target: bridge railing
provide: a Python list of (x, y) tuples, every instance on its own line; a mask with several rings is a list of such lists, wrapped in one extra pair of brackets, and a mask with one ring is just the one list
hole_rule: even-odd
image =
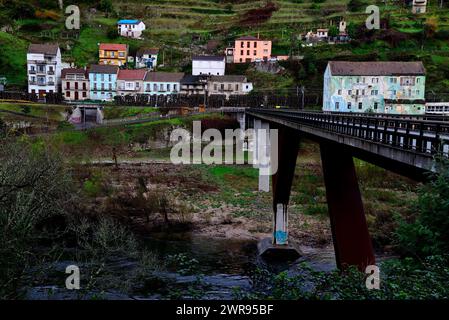
[(286, 121), (318, 129), (358, 138), (385, 145), (431, 156), (438, 155), (443, 155), (447, 157), (449, 154), (449, 122), (445, 121), (423, 120), (418, 118), (414, 119), (385, 116), (381, 117), (365, 114), (364, 117), (358, 114), (340, 114), (314, 112), (256, 109), (250, 109), (249, 113), (263, 114)]

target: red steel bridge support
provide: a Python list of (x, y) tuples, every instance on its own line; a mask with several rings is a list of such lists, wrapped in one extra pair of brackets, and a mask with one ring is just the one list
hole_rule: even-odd
[[(367, 265), (375, 265), (375, 259), (365, 217), (362, 199), (357, 179), (351, 151), (343, 145), (325, 140), (319, 141), (331, 228), (337, 266), (340, 270), (353, 265), (364, 271)], [(298, 253), (288, 240), (288, 205), (296, 167), (296, 163), (300, 145), (300, 134), (297, 130), (284, 126), (278, 126), (271, 124), (271, 128), (278, 128), (278, 164), (276, 173), (272, 176), (273, 208), (274, 217), (273, 222), (273, 235), (271, 243), (266, 242), (259, 245), (262, 255), (269, 258), (278, 257), (285, 257), (296, 258)]]

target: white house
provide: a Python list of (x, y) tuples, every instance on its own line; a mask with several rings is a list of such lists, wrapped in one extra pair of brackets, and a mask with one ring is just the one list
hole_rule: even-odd
[(181, 87), (180, 81), (184, 77), (184, 73), (179, 73), (157, 72), (147, 72), (146, 76), (144, 80), (144, 93), (152, 95), (162, 95), (179, 94)]
[(225, 64), (226, 64), (224, 56), (194, 56), (192, 59), (192, 75), (225, 75)]
[(118, 28), (118, 34), (121, 36), (139, 39), (142, 37), (142, 34), (146, 27), (143, 21), (139, 20), (121, 20), (117, 22)]
[(159, 49), (155, 48), (145, 48), (143, 49), (139, 49), (136, 54), (136, 58), (135, 63), (136, 68), (147, 68), (151, 70), (152, 70), (157, 66), (157, 62)]
[(415, 14), (419, 14), (426, 13), (427, 1), (428, 0), (413, 0), (412, 5), (412, 12)]
[(27, 54), (28, 93), (38, 94), (40, 98), (44, 98), (47, 93), (54, 93), (59, 92), (59, 88), (61, 83), (61, 54), (59, 46), (56, 44), (30, 44)]

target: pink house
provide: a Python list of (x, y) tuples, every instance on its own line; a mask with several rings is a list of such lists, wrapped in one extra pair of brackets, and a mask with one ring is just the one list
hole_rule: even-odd
[(272, 42), (269, 40), (265, 40), (261, 39), (251, 36), (245, 36), (239, 38), (235, 40), (234, 55), (234, 63), (242, 63), (258, 61), (267, 60), (271, 57)]

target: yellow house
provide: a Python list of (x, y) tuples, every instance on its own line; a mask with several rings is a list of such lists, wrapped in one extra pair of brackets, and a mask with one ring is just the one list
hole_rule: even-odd
[(99, 64), (106, 65), (112, 65), (121, 66), (126, 64), (128, 56), (128, 45), (124, 44), (108, 44), (102, 43), (99, 47)]

